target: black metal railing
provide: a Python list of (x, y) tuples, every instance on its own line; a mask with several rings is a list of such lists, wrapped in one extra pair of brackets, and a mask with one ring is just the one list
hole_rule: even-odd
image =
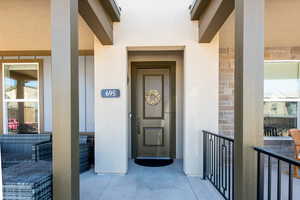
[(283, 136), (285, 132), (286, 132), (291, 128), (286, 128), (270, 127), (264, 127), (264, 136)]
[(282, 200), (292, 200), (299, 199), (299, 196), (295, 197), (294, 190), (293, 191), (294, 185), (294, 172), (300, 167), (300, 163), (299, 161), (271, 151), (265, 148), (258, 147), (253, 148), (257, 151), (258, 155), (258, 178), (257, 199), (262, 200), (266, 199), (269, 200), (273, 199)]
[(204, 162), (203, 171), (203, 179), (209, 180), (218, 191), (224, 198), (226, 200), (234, 200), (233, 193), (234, 195), (233, 188), (233, 182), (234, 178), (233, 177), (234, 171), (233, 167), (234, 155), (234, 139), (232, 138), (221, 135), (218, 135), (207, 131), (203, 131), (203, 158)]

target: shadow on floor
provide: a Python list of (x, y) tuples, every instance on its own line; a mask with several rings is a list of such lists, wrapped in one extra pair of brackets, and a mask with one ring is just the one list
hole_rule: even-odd
[(173, 164), (165, 167), (145, 167), (137, 165), (132, 161), (129, 162), (129, 170), (127, 175), (113, 175), (109, 174), (103, 175), (96, 175), (92, 170), (81, 175), (80, 178), (80, 185), (81, 200), (223, 200), (217, 192), (207, 181), (203, 181), (200, 177), (186, 177), (182, 170), (182, 160), (176, 160)]

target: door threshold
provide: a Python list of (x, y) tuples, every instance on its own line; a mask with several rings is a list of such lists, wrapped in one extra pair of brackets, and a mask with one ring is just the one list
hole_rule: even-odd
[(169, 160), (173, 158), (170, 157), (137, 157), (134, 159), (151, 159), (164, 160)]

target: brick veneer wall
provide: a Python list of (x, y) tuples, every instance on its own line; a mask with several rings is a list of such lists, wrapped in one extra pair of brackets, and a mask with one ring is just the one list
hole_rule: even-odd
[[(219, 84), (219, 133), (227, 135), (233, 135), (234, 131), (234, 49), (230, 48), (220, 48)], [(273, 47), (271, 48), (265, 48), (265, 60), (300, 60), (300, 47), (282, 47), (277, 48)]]

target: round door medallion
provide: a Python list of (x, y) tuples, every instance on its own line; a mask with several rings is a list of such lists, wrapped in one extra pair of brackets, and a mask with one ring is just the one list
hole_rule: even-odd
[(153, 106), (159, 104), (161, 99), (161, 98), (160, 94), (158, 90), (148, 90), (145, 94), (145, 99), (146, 103)]

